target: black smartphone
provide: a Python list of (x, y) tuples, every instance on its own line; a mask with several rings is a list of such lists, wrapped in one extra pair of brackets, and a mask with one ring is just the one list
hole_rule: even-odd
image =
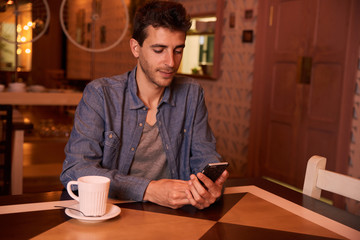
[[(204, 169), (200, 172), (202, 173), (212, 180), (214, 182), (215, 182), (229, 165), (229, 163), (227, 162), (221, 162), (217, 163), (210, 163), (204, 167)], [(202, 183), (201, 180), (200, 182)]]

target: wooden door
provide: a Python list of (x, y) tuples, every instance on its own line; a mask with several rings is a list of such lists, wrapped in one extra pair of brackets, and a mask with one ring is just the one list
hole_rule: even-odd
[[(313, 155), (318, 154), (324, 156), (328, 159), (327, 168), (345, 173), (348, 159), (353, 95), (356, 67), (345, 65), (350, 62), (357, 63), (357, 58), (351, 52), (350, 47), (356, 46), (353, 41), (354, 17), (356, 9), (359, 10), (359, 1), (345, 0), (275, 0), (259, 2), (259, 16), (253, 93), (252, 114), (250, 130), (249, 166), (252, 174), (258, 176), (268, 176), (302, 188), (307, 160)], [(356, 34), (358, 40), (360, 34)]]

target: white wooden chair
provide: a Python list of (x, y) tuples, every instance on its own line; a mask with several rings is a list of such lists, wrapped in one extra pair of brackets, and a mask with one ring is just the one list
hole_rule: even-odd
[(338, 194), (355, 200), (360, 201), (360, 179), (348, 176), (331, 171), (325, 170), (326, 163), (326, 159), (327, 158), (315, 155), (308, 160), (304, 183), (303, 189), (303, 193), (307, 195), (315, 198), (320, 199), (321, 191), (324, 190)]

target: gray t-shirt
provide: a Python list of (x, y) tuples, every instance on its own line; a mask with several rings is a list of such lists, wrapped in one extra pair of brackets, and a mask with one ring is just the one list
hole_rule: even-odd
[(168, 179), (171, 177), (166, 158), (166, 155), (163, 149), (162, 141), (159, 132), (158, 128), (157, 123), (152, 126), (146, 123), (145, 124), (140, 141), (140, 142), (134, 157), (129, 173), (129, 175), (141, 177), (152, 180), (164, 179)]

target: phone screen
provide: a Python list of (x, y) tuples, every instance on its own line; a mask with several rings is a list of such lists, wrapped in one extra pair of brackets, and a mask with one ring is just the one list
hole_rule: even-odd
[(228, 166), (230, 164), (227, 162), (222, 162), (218, 163), (211, 163), (205, 166), (205, 167), (202, 171), (202, 173), (212, 180), (214, 182), (216, 181)]

